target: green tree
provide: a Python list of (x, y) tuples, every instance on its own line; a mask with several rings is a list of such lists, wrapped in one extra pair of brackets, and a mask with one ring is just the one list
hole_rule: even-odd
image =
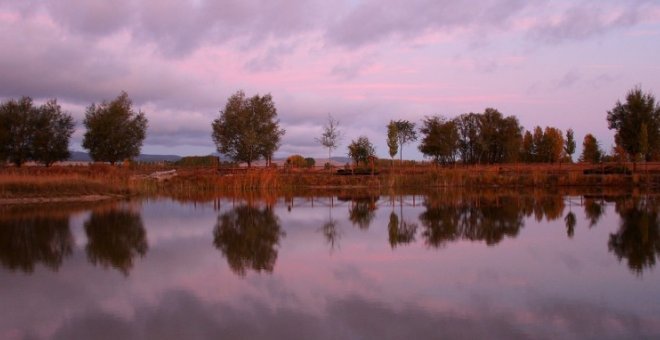
[(398, 137), (397, 123), (391, 120), (387, 126), (387, 141), (388, 151), (390, 156), (393, 160), (399, 149), (398, 140), (397, 135)]
[(474, 164), (480, 161), (481, 150), (479, 141), (480, 139), (480, 115), (475, 113), (470, 113), (468, 114), (463, 114), (454, 119), (456, 125), (459, 133), (459, 140), (458, 148), (460, 157), (464, 164)]
[(339, 128), (339, 121), (334, 119), (329, 113), (328, 116), (328, 120), (327, 124), (323, 128), (323, 132), (320, 138), (316, 138), (314, 139), (324, 147), (328, 149), (328, 162), (330, 162), (331, 156), (331, 151), (337, 148), (341, 140), (342, 134)]
[(575, 152), (576, 148), (576, 144), (574, 136), (574, 132), (573, 130), (569, 128), (566, 132), (566, 137), (565, 141), (564, 150), (565, 154), (567, 155), (570, 162), (572, 162), (572, 156)]
[(426, 117), (423, 122), (420, 131), (423, 136), (420, 144), (418, 148), (425, 156), (433, 158), (435, 162), (444, 164), (454, 162), (458, 151), (459, 141), (459, 133), (455, 121), (446, 119), (439, 116)]
[(44, 164), (44, 165), (49, 166), (55, 162), (65, 160), (70, 157), (69, 144), (70, 138), (74, 130), (74, 124), (73, 119), (70, 114), (63, 112), (60, 105), (54, 99), (49, 101), (38, 109), (38, 113), (36, 119), (35, 133), (33, 139), (33, 159)]
[(140, 154), (141, 147), (146, 136), (147, 120), (144, 113), (140, 111), (135, 111), (132, 107), (132, 103), (127, 93), (122, 91), (113, 101), (108, 102), (104, 101), (98, 105), (94, 103), (87, 108), (85, 115), (84, 124), (87, 130), (84, 135), (82, 146), (89, 151), (91, 158), (95, 161), (109, 162), (113, 164), (120, 161), (136, 157)]
[(542, 144), (543, 148), (540, 153), (542, 160), (549, 163), (553, 163), (557, 162), (561, 160), (564, 147), (564, 141), (562, 132), (558, 129), (553, 127), (546, 127), (543, 134), (543, 140)]
[(535, 147), (533, 137), (530, 131), (526, 131), (524, 135), (522, 140), (521, 159), (525, 162), (530, 163), (535, 161), (535, 152), (536, 154)]
[(375, 149), (373, 145), (366, 136), (361, 136), (356, 140), (352, 140), (348, 147), (348, 155), (355, 163), (357, 166), (361, 162), (365, 164), (365, 166), (368, 165), (369, 158), (375, 156)]
[(607, 113), (607, 117), (609, 128), (616, 131), (615, 140), (618, 145), (622, 146), (632, 160), (636, 160), (642, 149), (640, 134), (643, 125), (646, 125), (647, 141), (647, 149), (641, 158), (645, 160), (650, 160), (652, 155), (652, 150), (657, 150), (660, 146), (660, 107), (651, 93), (644, 93), (640, 87), (636, 87), (628, 92), (625, 103), (617, 101), (613, 109)]
[(4, 153), (3, 160), (8, 160), (15, 165), (19, 167), (32, 158), (33, 150), (32, 145), (34, 137), (35, 131), (37, 112), (30, 97), (23, 97), (19, 100), (10, 100), (3, 103), (0, 107), (0, 121), (2, 122), (0, 138), (3, 138), (0, 153)]
[[(396, 136), (397, 142), (399, 147), (400, 161), (402, 161), (403, 146), (408, 143), (417, 140), (417, 136), (415, 128), (415, 124), (409, 121), (405, 120), (400, 120), (389, 123), (393, 123), (396, 127)], [(389, 147), (389, 141), (388, 144)]]
[(280, 129), (276, 109), (270, 94), (262, 96), (256, 95), (247, 99), (243, 91), (239, 91), (229, 97), (224, 110), (220, 110), (220, 117), (214, 120), (212, 124), (212, 137), (218, 151), (239, 162), (246, 162), (249, 168), (252, 162), (263, 156), (269, 161), (274, 152), (279, 148), (280, 141), (286, 130)]
[(596, 138), (592, 134), (588, 134), (584, 137), (583, 144), (583, 150), (580, 159), (581, 162), (585, 162), (598, 163), (602, 156), (602, 152), (600, 148), (599, 144)]

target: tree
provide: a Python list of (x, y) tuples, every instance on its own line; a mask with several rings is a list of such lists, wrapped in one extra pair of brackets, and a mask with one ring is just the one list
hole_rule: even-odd
[[(399, 120), (397, 121), (391, 121), (390, 124), (394, 123), (396, 130), (396, 136), (397, 142), (399, 147), (400, 161), (402, 161), (402, 156), (403, 146), (408, 143), (417, 140), (417, 135), (415, 129), (415, 124), (409, 121), (405, 120)], [(389, 141), (388, 144), (389, 147)]]
[(143, 112), (133, 110), (131, 101), (127, 93), (122, 91), (113, 101), (108, 102), (104, 101), (98, 105), (94, 103), (87, 108), (83, 123), (87, 130), (84, 135), (82, 146), (89, 151), (90, 156), (94, 161), (109, 162), (113, 164), (120, 161), (136, 157), (140, 154), (141, 147), (146, 135), (147, 120)]
[(543, 148), (540, 153), (542, 157), (543, 161), (551, 163), (557, 162), (561, 160), (564, 147), (564, 141), (562, 132), (558, 129), (553, 127), (546, 127), (543, 134), (543, 143), (542, 141)]
[(2, 123), (0, 135), (2, 144), (0, 154), (4, 153), (3, 160), (8, 159), (10, 162), (19, 167), (32, 158), (32, 144), (35, 130), (37, 111), (30, 97), (23, 97), (17, 101), (12, 99), (4, 103), (0, 106), (0, 122)]
[(275, 151), (279, 148), (280, 142), (285, 130), (279, 128), (279, 122), (276, 109), (270, 94), (262, 96), (256, 95), (247, 99), (243, 91), (239, 91), (229, 97), (224, 110), (220, 110), (220, 117), (214, 120), (212, 124), (212, 138), (219, 152), (229, 156), (235, 161), (246, 162), (249, 168), (252, 162), (263, 156), (269, 161)]
[(453, 162), (458, 151), (459, 141), (459, 133), (455, 121), (446, 119), (439, 116), (426, 117), (420, 130), (423, 137), (418, 149), (424, 156), (433, 158), (435, 162), (444, 164)]
[(375, 156), (375, 149), (373, 145), (366, 136), (361, 136), (356, 140), (352, 140), (348, 147), (348, 155), (358, 166), (361, 161), (366, 165), (368, 165), (369, 158)]
[(314, 139), (324, 147), (328, 149), (328, 162), (330, 162), (331, 156), (331, 151), (338, 147), (342, 137), (342, 134), (338, 127), (339, 127), (339, 121), (334, 119), (329, 113), (328, 116), (328, 120), (327, 124), (323, 128), (323, 132), (320, 138), (316, 138)]
[(38, 114), (36, 118), (35, 134), (33, 138), (33, 159), (49, 166), (55, 162), (70, 158), (69, 145), (70, 138), (74, 130), (74, 124), (73, 119), (70, 114), (63, 112), (60, 105), (54, 99), (49, 101), (38, 109)]
[(462, 162), (468, 164), (474, 164), (480, 161), (481, 152), (479, 140), (480, 136), (480, 115), (475, 113), (470, 113), (468, 114), (463, 114), (454, 119), (456, 125), (459, 133), (459, 152)]
[(530, 131), (526, 131), (523, 137), (522, 144), (521, 157), (522, 161), (530, 163), (535, 161), (536, 153), (534, 141), (533, 137)]
[[(615, 140), (617, 144), (622, 146), (632, 160), (635, 161), (640, 153), (643, 160), (650, 160), (652, 155), (652, 150), (657, 150), (660, 145), (660, 107), (651, 93), (644, 93), (640, 87), (636, 87), (628, 92), (625, 103), (617, 101), (613, 109), (607, 113), (608, 127), (616, 131)], [(641, 155), (642, 147), (642, 142), (639, 136), (644, 124), (646, 127), (646, 152)]]
[(397, 134), (398, 136), (398, 132), (396, 122), (392, 121), (390, 121), (390, 122), (387, 126), (387, 142), (388, 150), (389, 154), (392, 159), (393, 160), (398, 151), (399, 148)]
[(602, 152), (600, 148), (599, 144), (596, 138), (592, 134), (588, 134), (584, 137), (583, 144), (583, 149), (582, 154), (580, 157), (580, 162), (585, 162), (598, 163), (602, 156)]
[(572, 156), (575, 151), (576, 147), (576, 143), (574, 137), (574, 132), (573, 130), (569, 128), (566, 132), (566, 137), (565, 141), (564, 150), (565, 154), (567, 155), (570, 162), (572, 162)]

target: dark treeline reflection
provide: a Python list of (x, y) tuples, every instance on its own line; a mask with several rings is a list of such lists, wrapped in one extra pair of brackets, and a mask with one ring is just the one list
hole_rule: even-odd
[(139, 255), (141, 257), (145, 255), (148, 249), (145, 229), (140, 214), (127, 209), (116, 207), (104, 210), (93, 211), (89, 219), (83, 224), (88, 240), (85, 250), (89, 261), (96, 265), (100, 265), (105, 268), (112, 267), (127, 275), (133, 266), (135, 257)]
[(373, 196), (370, 195), (366, 196), (342, 197), (338, 197), (339, 201), (350, 201), (349, 214), (349, 220), (357, 227), (364, 230), (368, 229), (373, 219), (374, 219), (377, 208), (377, 203), (379, 199), (379, 196)]
[(628, 197), (617, 200), (616, 205), (616, 210), (620, 217), (620, 223), (618, 231), (614, 234), (610, 234), (608, 245), (609, 250), (615, 254), (620, 261), (626, 259), (629, 268), (635, 273), (640, 274), (646, 269), (652, 268), (656, 262), (656, 257), (660, 255), (660, 222), (658, 218), (659, 201), (658, 197), (644, 196), (646, 197)]
[[(417, 223), (412, 222), (406, 219), (404, 215), (404, 200), (402, 196), (399, 196), (398, 204), (399, 206), (399, 212), (398, 216), (393, 210), (390, 214), (388, 226), (388, 237), (391, 248), (394, 248), (398, 245), (404, 245), (413, 242), (415, 239), (415, 235), (418, 227)], [(392, 206), (394, 207), (396, 204), (393, 199)]]
[(213, 232), (215, 247), (219, 249), (226, 258), (231, 269), (239, 275), (244, 276), (248, 268), (258, 272), (263, 271), (272, 272), (278, 255), (277, 247), (280, 239), (284, 234), (281, 230), (279, 220), (275, 215), (270, 207), (259, 208), (249, 205), (240, 205), (218, 216), (218, 220)]
[(40, 263), (55, 271), (61, 266), (63, 259), (72, 253), (74, 240), (70, 230), (68, 216), (48, 215), (4, 216), (0, 217), (0, 262), (7, 268), (13, 271), (18, 270), (28, 273), (33, 272), (36, 264)]

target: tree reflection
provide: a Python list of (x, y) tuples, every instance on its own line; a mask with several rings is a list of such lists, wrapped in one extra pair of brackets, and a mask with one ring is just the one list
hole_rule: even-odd
[(643, 198), (636, 197), (631, 199), (619, 201), (616, 205), (616, 210), (620, 214), (621, 222), (619, 229), (616, 233), (610, 235), (608, 246), (609, 250), (615, 254), (620, 261), (625, 258), (630, 269), (637, 274), (641, 274), (643, 270), (652, 268), (655, 264), (656, 260), (656, 256), (660, 255), (660, 223), (658, 219), (658, 203), (656, 199), (647, 197)]
[(246, 205), (241, 205), (219, 216), (214, 231), (214, 244), (223, 254), (227, 259), (229, 265), (234, 272), (241, 276), (245, 276), (247, 268), (258, 272), (261, 271), (272, 272), (277, 258), (279, 240), (283, 233), (278, 219), (269, 207), (261, 209)]
[[(408, 221), (404, 218), (403, 211), (403, 196), (399, 196), (399, 202), (400, 214), (398, 215), (393, 211), (391, 212), (388, 227), (389, 241), (392, 248), (394, 248), (400, 244), (407, 244), (414, 241), (417, 228), (417, 224)], [(399, 221), (399, 216), (401, 217), (401, 221)]]
[(590, 223), (589, 224), (590, 228), (597, 224), (600, 219), (603, 215), (605, 211), (603, 202), (591, 197), (585, 196), (584, 199), (584, 208), (585, 214)]
[(516, 199), (509, 197), (500, 197), (495, 202), (486, 200), (464, 200), (454, 203), (435, 203), (433, 198), (427, 198), (425, 203), (426, 211), (420, 215), (420, 220), (424, 228), (422, 235), (426, 240), (426, 244), (435, 247), (440, 247), (449, 242), (461, 239), (475, 241), (482, 241), (489, 245), (494, 245), (498, 243), (506, 236), (515, 237), (523, 226), (523, 213), (516, 203)]
[(83, 225), (88, 238), (88, 243), (86, 247), (86, 251), (89, 261), (95, 265), (100, 265), (105, 268), (114, 267), (127, 276), (134, 263), (133, 259), (138, 255), (141, 257), (145, 255), (148, 249), (146, 234), (141, 216), (137, 213), (124, 209), (113, 208), (109, 210), (93, 211), (90, 217)]
[(576, 218), (575, 214), (571, 211), (566, 215), (564, 219), (566, 227), (568, 237), (571, 238), (574, 236), (576, 222)]
[(376, 203), (379, 197), (374, 197), (370, 196), (368, 197), (357, 197), (351, 198), (351, 205), (349, 209), (349, 219), (353, 224), (357, 226), (361, 229), (368, 229), (371, 223), (375, 216), (375, 212), (377, 209)]
[(61, 265), (64, 258), (72, 253), (73, 243), (73, 237), (70, 231), (68, 217), (36, 216), (0, 219), (0, 262), (11, 271), (20, 270), (27, 273), (33, 272), (36, 264), (41, 263), (52, 270), (57, 271)]

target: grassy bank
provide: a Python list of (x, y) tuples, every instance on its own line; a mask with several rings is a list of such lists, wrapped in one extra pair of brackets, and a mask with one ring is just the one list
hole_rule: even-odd
[[(390, 190), (419, 190), (447, 188), (521, 188), (588, 187), (640, 188), (649, 189), (660, 188), (660, 173), (654, 169), (639, 171), (634, 173), (612, 174), (589, 173), (587, 166), (567, 165), (535, 165), (479, 166), (448, 168), (428, 166), (381, 168), (376, 175), (339, 176), (334, 171), (289, 169), (237, 169), (229, 171), (212, 168), (180, 168), (145, 166), (130, 168), (114, 167), (106, 165), (89, 166), (0, 168), (0, 199), (39, 197), (71, 197), (89, 195), (124, 196), (134, 195), (147, 196), (167, 196), (185, 200), (223, 195), (242, 195), (248, 193), (258, 195), (281, 195), (320, 190), (365, 189), (383, 192)], [(177, 169), (176, 176), (163, 180), (154, 179), (148, 175), (154, 171)]]

